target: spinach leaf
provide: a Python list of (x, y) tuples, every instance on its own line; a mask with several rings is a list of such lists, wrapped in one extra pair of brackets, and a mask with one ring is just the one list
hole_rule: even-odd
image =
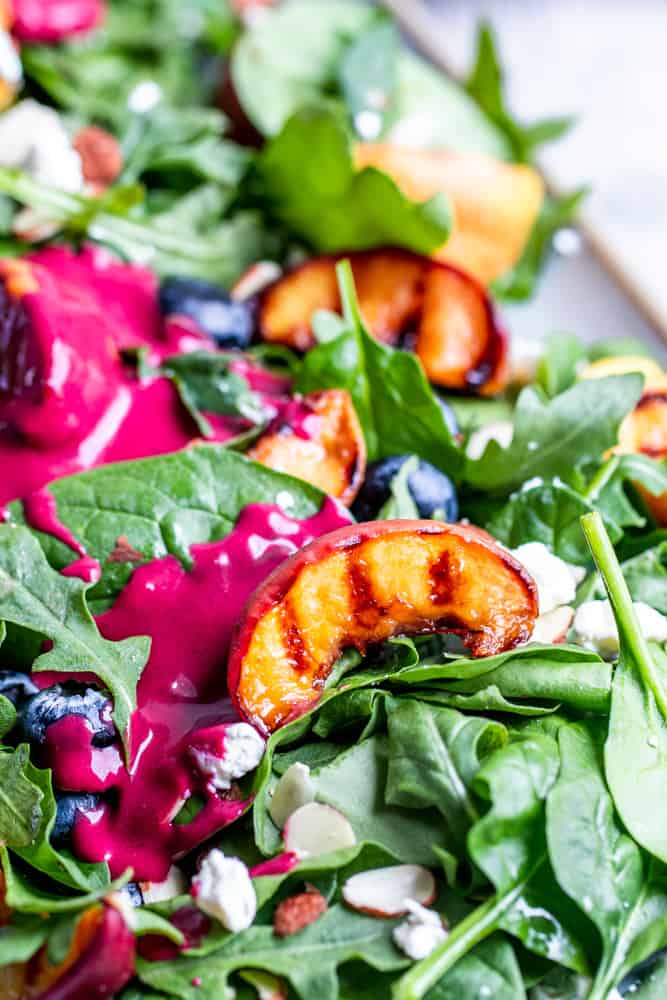
[(84, 894), (68, 895), (63, 891), (62, 885), (55, 887), (55, 891), (42, 888), (28, 879), (23, 870), (13, 862), (9, 851), (4, 846), (0, 846), (0, 862), (5, 882), (5, 902), (12, 911), (39, 914), (57, 914), (77, 911), (97, 902), (126, 884), (131, 876), (130, 870), (122, 877), (112, 882), (91, 889)]
[(460, 711), (474, 713), (484, 712), (503, 713), (528, 717), (539, 717), (554, 714), (560, 707), (560, 703), (543, 702), (538, 699), (529, 700), (509, 698), (501, 692), (497, 685), (490, 684), (470, 693), (459, 693), (445, 689), (420, 691), (419, 696), (420, 701), (454, 708)]
[[(667, 614), (667, 539), (621, 563), (621, 569), (633, 601), (642, 601), (663, 614)], [(585, 600), (600, 599), (605, 596), (604, 584), (597, 573), (585, 585)]]
[(50, 771), (38, 769), (29, 762), (26, 766), (26, 775), (40, 794), (41, 816), (29, 843), (18, 845), (9, 844), (15, 854), (35, 869), (69, 889), (84, 893), (97, 892), (109, 886), (110, 880), (108, 867), (105, 863), (93, 864), (78, 860), (66, 849), (56, 850), (51, 843), (50, 838), (56, 818), (56, 802), (53, 791)]
[(415, 355), (382, 345), (369, 334), (360, 315), (350, 265), (344, 260), (337, 268), (345, 319), (337, 335), (309, 351), (296, 381), (296, 388), (303, 393), (331, 387), (345, 388), (350, 392), (365, 435), (369, 461), (392, 454), (413, 453), (439, 467), (456, 479), (461, 465), (461, 452), (453, 440), (444, 418), (443, 413)]
[[(384, 130), (384, 126), (389, 117), (393, 117), (395, 110), (399, 48), (400, 40), (394, 23), (385, 15), (380, 15), (374, 22), (356, 36), (345, 51), (338, 68), (338, 76), (340, 89), (355, 127), (361, 138), (377, 139)], [(364, 119), (357, 116), (371, 114), (372, 128), (364, 128)]]
[(337, 904), (329, 908), (326, 913), (299, 933), (283, 938), (276, 938), (271, 926), (254, 926), (238, 934), (230, 935), (221, 947), (204, 958), (182, 958), (176, 961), (152, 963), (139, 959), (136, 972), (143, 983), (180, 1000), (230, 1000), (234, 994), (229, 984), (229, 976), (233, 971), (244, 968), (265, 969), (288, 980), (296, 994), (303, 1000), (335, 1000), (338, 994), (336, 969), (342, 963), (357, 959), (381, 971), (400, 969), (407, 963), (392, 944), (391, 932), (396, 922), (368, 917)]
[(13, 524), (0, 525), (0, 618), (52, 640), (52, 648), (38, 657), (32, 667), (33, 671), (93, 672), (111, 692), (114, 701), (113, 718), (127, 748), (129, 718), (136, 705), (136, 684), (149, 654), (150, 640), (144, 637), (134, 637), (115, 642), (104, 639), (99, 633), (86, 602), (86, 595), (89, 585), (76, 578), (62, 576), (50, 566), (38, 541), (29, 530)]
[(666, 775), (667, 745), (667, 656), (657, 645), (650, 647), (641, 632), (632, 601), (610, 541), (598, 513), (584, 516), (582, 523), (595, 560), (606, 586), (617, 624), (620, 641), (620, 655), (613, 679), (608, 738), (605, 747), (605, 772), (615, 806), (627, 829), (641, 846), (663, 861), (667, 861), (667, 807), (663, 793)]
[(650, 494), (657, 496), (667, 491), (667, 460), (656, 460), (642, 454), (624, 454), (614, 456), (600, 468), (587, 489), (587, 496), (608, 521), (612, 521), (622, 528), (631, 527), (643, 527), (646, 523), (646, 517), (637, 510), (637, 506), (628, 497), (627, 488), (629, 484), (638, 484)]
[[(28, 961), (47, 940), (50, 930), (49, 922), (38, 915), (13, 914), (11, 923), (7, 923), (0, 927), (0, 970), (6, 966)], [(0, 971), (0, 983), (2, 980), (2, 972)]]
[(553, 237), (559, 229), (574, 223), (580, 206), (588, 193), (588, 188), (583, 187), (560, 197), (546, 196), (539, 215), (534, 225), (522, 255), (514, 268), (494, 281), (491, 287), (493, 292), (498, 298), (509, 301), (525, 301), (533, 295), (539, 275), (550, 251)]
[[(48, 487), (56, 502), (59, 519), (102, 565), (102, 578), (90, 592), (97, 605), (110, 602), (124, 586), (132, 572), (132, 565), (106, 561), (121, 535), (148, 561), (174, 553), (186, 566), (191, 564), (190, 548), (191, 544), (218, 540), (230, 532), (244, 506), (252, 502), (280, 503), (294, 517), (309, 517), (318, 511), (324, 495), (315, 487), (257, 464), (221, 445), (201, 444), (176, 453), (135, 461), (116, 463), (55, 481)], [(49, 535), (35, 533), (51, 564), (59, 569), (72, 560), (71, 550)], [(11, 517), (17, 521), (25, 521), (21, 503), (10, 505)]]
[(372, 167), (355, 170), (352, 147), (345, 120), (337, 108), (326, 104), (313, 104), (298, 111), (288, 120), (280, 134), (271, 140), (259, 156), (256, 166), (258, 187), (272, 214), (293, 233), (321, 252), (358, 249), (387, 244), (403, 246), (421, 253), (429, 253), (446, 241), (451, 230), (451, 212), (445, 196), (440, 194), (423, 203), (411, 202), (389, 176)]
[(496, 934), (481, 943), (459, 961), (426, 995), (426, 1000), (461, 1000), (461, 998), (486, 997), (496, 1000), (525, 1000), (525, 991), (520, 969), (513, 949), (509, 942), (500, 934)]
[(489, 22), (482, 22), (478, 28), (476, 57), (472, 72), (466, 83), (466, 89), (489, 118), (507, 137), (511, 146), (514, 159), (519, 162), (531, 162), (538, 146), (559, 138), (573, 126), (573, 119), (568, 117), (549, 119), (526, 126), (520, 125), (511, 115), (506, 107), (503, 89), (503, 75), (498, 56), (495, 35)]
[(0, 740), (14, 727), (16, 720), (16, 710), (12, 702), (3, 695), (0, 695)]
[(252, 390), (242, 376), (230, 369), (229, 359), (218, 353), (203, 351), (195, 351), (170, 357), (164, 360), (158, 369), (142, 369), (148, 374), (161, 374), (171, 379), (183, 404), (190, 414), (203, 437), (210, 438), (214, 435), (214, 429), (204, 413), (235, 417), (256, 425), (267, 421), (268, 414), (260, 395)]
[[(88, 239), (108, 246), (130, 261), (150, 265), (159, 275), (182, 274), (205, 279), (224, 285), (231, 285), (252, 262), (275, 253), (276, 238), (266, 236), (258, 216), (250, 212), (240, 213), (223, 222), (216, 220), (227, 201), (218, 187), (205, 185), (180, 199), (176, 209), (142, 217), (127, 213), (132, 204), (114, 202), (114, 190), (110, 189), (104, 199), (67, 193), (47, 186), (18, 171), (0, 167), (0, 190), (25, 205), (42, 210), (62, 226), (67, 234), (79, 238), (85, 235)], [(121, 208), (120, 215), (110, 209)]]
[(556, 334), (547, 338), (544, 345), (544, 352), (538, 367), (537, 379), (547, 396), (551, 398), (570, 388), (576, 382), (577, 368), (581, 361), (587, 357), (582, 342), (576, 336), (565, 334)]
[[(580, 517), (595, 510), (593, 503), (576, 491), (559, 480), (526, 486), (510, 496), (505, 506), (493, 514), (484, 526), (494, 537), (510, 548), (515, 548), (524, 543), (533, 541), (542, 543), (561, 559), (576, 565), (590, 565), (590, 554), (580, 524)], [(623, 533), (613, 520), (608, 525), (614, 541), (618, 541)]]
[(629, 374), (581, 382), (551, 400), (546, 400), (538, 390), (532, 387), (525, 388), (519, 396), (515, 412), (513, 440), (506, 450), (491, 440), (480, 459), (466, 461), (464, 477), (469, 484), (477, 489), (507, 492), (534, 478), (570, 480), (573, 472), (586, 460), (597, 460), (601, 454), (616, 443), (618, 428), (624, 417), (633, 409), (641, 394), (643, 379), (641, 375)]
[(389, 757), (386, 796), (389, 803), (417, 809), (433, 806), (443, 814), (447, 824), (459, 844), (463, 844), (469, 829), (480, 818), (477, 804), (470, 787), (484, 757), (507, 741), (505, 726), (491, 720), (464, 716), (453, 709), (441, 708), (410, 699), (403, 699), (395, 703), (388, 715)]
[(603, 1000), (630, 968), (667, 943), (667, 876), (651, 864), (645, 872), (640, 849), (619, 827), (614, 818), (612, 801), (604, 782), (595, 743), (583, 724), (561, 727), (558, 736), (561, 758), (561, 772), (547, 800), (547, 833), (550, 857), (558, 884), (593, 922), (597, 928), (602, 942), (602, 956), (589, 997), (595, 1000)]
[(3, 747), (0, 753), (0, 842), (17, 848), (30, 844), (38, 829), (42, 818), (42, 792), (33, 782), (28, 772), (29, 762), (28, 758), (29, 750), (27, 744), (23, 744), (12, 751)]

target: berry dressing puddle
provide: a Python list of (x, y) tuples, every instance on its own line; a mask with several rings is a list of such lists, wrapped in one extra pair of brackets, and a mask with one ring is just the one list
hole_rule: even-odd
[[(351, 521), (346, 509), (327, 498), (317, 515), (298, 521), (273, 504), (252, 504), (243, 509), (233, 530), (221, 541), (191, 546), (192, 568), (187, 571), (173, 555), (139, 565), (111, 608), (97, 617), (98, 628), (108, 640), (149, 634), (152, 650), (137, 687), (137, 706), (129, 725), (129, 759), (126, 767), (119, 739), (106, 746), (95, 745), (91, 723), (81, 716), (68, 716), (47, 727), (43, 762), (53, 770), (54, 785), (64, 791), (90, 792), (100, 796), (98, 806), (77, 815), (72, 843), (81, 860), (108, 863), (113, 878), (131, 867), (137, 880), (160, 882), (172, 863), (241, 815), (248, 806), (234, 786), (221, 794), (197, 767), (192, 749), (224, 750), (225, 724), (239, 721), (226, 687), (226, 657), (233, 629), (249, 596), (274, 568), (310, 541)], [(100, 577), (100, 566), (59, 520), (54, 498), (43, 486), (54, 478), (104, 463), (180, 450), (196, 438), (196, 429), (167, 378), (141, 382), (122, 362), (122, 350), (146, 346), (152, 366), (172, 354), (214, 345), (180, 319), (162, 322), (157, 305), (157, 282), (149, 272), (119, 264), (103, 251), (86, 250), (77, 256), (64, 249), (44, 250), (29, 259), (28, 270), (6, 275), (8, 289), (13, 278), (23, 283), (12, 323), (0, 330), (0, 345), (9, 361), (0, 375), (0, 504), (22, 495), (27, 523), (69, 545), (75, 558), (62, 572), (93, 584)], [(285, 414), (299, 436), (311, 436), (310, 417), (289, 395), (286, 381), (241, 359), (233, 365), (275, 414)], [(238, 435), (239, 421), (211, 416), (216, 442)], [(96, 681), (81, 674), (42, 674), (33, 678), (41, 689), (71, 679)], [(183, 806), (194, 795), (203, 805), (189, 823), (174, 822)], [(89, 337), (92, 322), (99, 326), (97, 338)]]

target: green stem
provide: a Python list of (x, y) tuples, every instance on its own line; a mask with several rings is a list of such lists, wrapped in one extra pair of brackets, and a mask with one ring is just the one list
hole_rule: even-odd
[(595, 501), (617, 470), (620, 461), (618, 456), (614, 456), (600, 468), (592, 480), (584, 494), (589, 501)]
[(647, 643), (641, 631), (630, 593), (622, 573), (619, 563), (600, 514), (596, 512), (581, 516), (582, 528), (607, 591), (616, 619), (621, 646), (626, 647), (638, 667), (645, 685), (652, 693), (663, 717), (667, 720), (667, 697)]
[(426, 958), (416, 964), (396, 982), (392, 991), (393, 1000), (420, 1000), (442, 977), (450, 968), (473, 948), (497, 929), (500, 918), (506, 909), (513, 904), (516, 896), (524, 889), (525, 880), (508, 893), (501, 896), (493, 896), (456, 925), (441, 945)]

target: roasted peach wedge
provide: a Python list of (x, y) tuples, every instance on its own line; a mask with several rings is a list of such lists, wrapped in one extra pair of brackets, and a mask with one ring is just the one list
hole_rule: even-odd
[(273, 421), (248, 454), (253, 459), (275, 470), (306, 480), (347, 505), (355, 499), (363, 481), (366, 464), (366, 452), (364, 436), (350, 395), (346, 390), (333, 389), (313, 393), (301, 398), (295, 397), (281, 414)]
[(429, 379), (441, 387), (490, 395), (502, 390), (508, 378), (508, 340), (496, 318), (490, 298), (476, 280), (454, 267), (403, 249), (383, 249), (317, 257), (296, 268), (266, 288), (260, 297), (259, 318), (260, 334), (265, 341), (285, 344), (302, 352), (314, 345), (311, 318), (318, 309), (338, 310), (340, 306), (336, 277), (336, 264), (342, 257), (350, 260), (361, 310), (372, 334), (385, 344), (396, 345), (403, 339), (414, 346)]
[(474, 527), (427, 521), (393, 520), (350, 525), (319, 538), (286, 561), (261, 585), (248, 602), (232, 643), (228, 672), (229, 691), (243, 716), (267, 733), (304, 713), (317, 702), (333, 665), (344, 649), (352, 647), (361, 650), (399, 634), (455, 633), (477, 657), (508, 650), (530, 638), (538, 610), (536, 585), (525, 569), (484, 531)]
[(437, 259), (458, 266), (486, 285), (512, 268), (520, 257), (541, 208), (544, 196), (544, 184), (539, 174), (531, 166), (510, 164), (480, 154), (448, 150), (433, 150), (407, 147), (385, 143), (357, 144), (354, 161), (359, 170), (370, 165), (390, 175), (405, 194), (416, 201), (424, 201), (441, 192), (448, 197), (453, 210), (453, 226), (451, 238), (433, 254)]

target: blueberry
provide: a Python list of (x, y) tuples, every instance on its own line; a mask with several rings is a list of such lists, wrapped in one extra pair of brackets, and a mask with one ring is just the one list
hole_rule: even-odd
[[(458, 502), (455, 488), (450, 478), (430, 463), (420, 459), (416, 469), (408, 476), (407, 485), (420, 517), (425, 518), (435, 517), (449, 522), (457, 520), (458, 514)], [(404, 464), (412, 456), (406, 455), (396, 455), (371, 463), (368, 467), (362, 488), (351, 509), (358, 521), (366, 521), (374, 519), (385, 502), (389, 499), (391, 483)]]
[(44, 742), (47, 728), (52, 724), (68, 716), (81, 716), (89, 722), (93, 733), (92, 744), (98, 747), (108, 746), (115, 741), (115, 732), (111, 718), (111, 705), (108, 698), (98, 689), (74, 682), (66, 682), (42, 690), (30, 697), (22, 707), (19, 713), (19, 722), (23, 738), (38, 745)]
[(55, 848), (65, 846), (69, 843), (76, 818), (79, 814), (89, 812), (97, 808), (100, 801), (100, 797), (91, 793), (56, 793), (56, 816), (50, 839)]
[(234, 302), (221, 287), (203, 280), (181, 277), (169, 277), (162, 282), (159, 294), (159, 303), (163, 315), (181, 314), (191, 318), (203, 332), (213, 338), (219, 347), (244, 349), (249, 345), (254, 331), (255, 309), (253, 301)]
[(446, 402), (443, 398), (436, 394), (436, 399), (441, 409), (446, 424), (452, 436), (454, 437), (460, 433), (459, 425), (454, 411), (450, 404)]
[(32, 680), (29, 675), (21, 672), (6, 670), (0, 670), (0, 693), (9, 700), (16, 706), (38, 692), (39, 690)]

